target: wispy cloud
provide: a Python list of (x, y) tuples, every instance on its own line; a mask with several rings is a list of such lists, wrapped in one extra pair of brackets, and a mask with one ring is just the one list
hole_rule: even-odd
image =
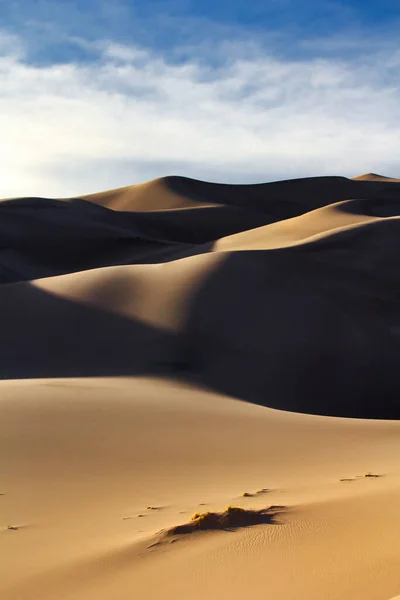
[(398, 161), (400, 130), (399, 80), (400, 56), (386, 43), (367, 59), (304, 57), (298, 60), (280, 57), (253, 45), (225, 43), (214, 49), (223, 58), (213, 67), (191, 56), (181, 63), (171, 62), (156, 51), (133, 45), (122, 45), (112, 41), (90, 42), (91, 61), (39, 65), (30, 61), (21, 40), (4, 32), (0, 36), (0, 157), (2, 168), (0, 196), (31, 195), (66, 196), (120, 186), (171, 173), (222, 181), (264, 181), (279, 178), (325, 174), (355, 174), (373, 170), (399, 176), (400, 167)]

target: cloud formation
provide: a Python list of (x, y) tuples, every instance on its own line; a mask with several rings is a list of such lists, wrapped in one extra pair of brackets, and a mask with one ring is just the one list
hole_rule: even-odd
[[(86, 43), (91, 53), (91, 61), (56, 64), (34, 64), (19, 37), (3, 32), (0, 36), (0, 157), (2, 168), (0, 197), (34, 195), (66, 197), (129, 184), (168, 174), (176, 174), (212, 180), (238, 183), (323, 174), (343, 174), (351, 176), (372, 170), (400, 177), (397, 157), (400, 135), (399, 75), (400, 56), (386, 40), (372, 55), (353, 58), (302, 57), (298, 59), (279, 57), (254, 45), (223, 43), (214, 51), (220, 56), (214, 67), (191, 57), (182, 62), (169, 62), (163, 55), (144, 47), (122, 45), (110, 40)], [(85, 41), (76, 39), (73, 43), (85, 45)]]

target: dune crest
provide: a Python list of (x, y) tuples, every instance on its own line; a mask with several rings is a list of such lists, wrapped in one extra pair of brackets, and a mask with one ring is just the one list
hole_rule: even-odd
[(79, 198), (113, 210), (124, 211), (142, 211), (146, 212), (150, 211), (182, 209), (203, 206), (202, 202), (197, 202), (188, 197), (175, 192), (168, 185), (169, 177), (164, 177), (143, 183), (98, 193), (82, 196)]
[(360, 175), (353, 178), (354, 180), (365, 181), (373, 181), (392, 182), (400, 182), (400, 179), (393, 178), (381, 175), (374, 173), (365, 173), (367, 174)]

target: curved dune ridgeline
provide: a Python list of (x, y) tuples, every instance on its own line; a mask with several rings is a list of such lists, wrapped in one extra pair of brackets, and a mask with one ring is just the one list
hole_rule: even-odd
[(299, 412), (352, 417), (399, 418), (400, 379), (397, 368), (400, 357), (400, 278), (397, 259), (400, 253), (400, 182), (372, 174), (350, 180), (343, 177), (320, 177), (250, 185), (213, 184), (180, 177), (171, 177), (80, 198), (61, 200), (26, 198), (3, 201), (0, 205), (0, 229), (2, 244), (0, 255), (0, 299), (3, 340), (0, 375), (3, 379), (111, 375), (162, 375), (191, 382), (262, 405)]

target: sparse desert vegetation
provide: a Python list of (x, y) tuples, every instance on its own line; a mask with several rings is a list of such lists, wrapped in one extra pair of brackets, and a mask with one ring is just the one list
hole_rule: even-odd
[(225, 530), (262, 524), (274, 523), (277, 515), (286, 508), (283, 506), (272, 506), (258, 510), (245, 509), (239, 507), (229, 506), (222, 512), (218, 513), (214, 512), (196, 513), (192, 516), (190, 522), (170, 528), (165, 532), (167, 535), (186, 534), (198, 531), (215, 530)]

